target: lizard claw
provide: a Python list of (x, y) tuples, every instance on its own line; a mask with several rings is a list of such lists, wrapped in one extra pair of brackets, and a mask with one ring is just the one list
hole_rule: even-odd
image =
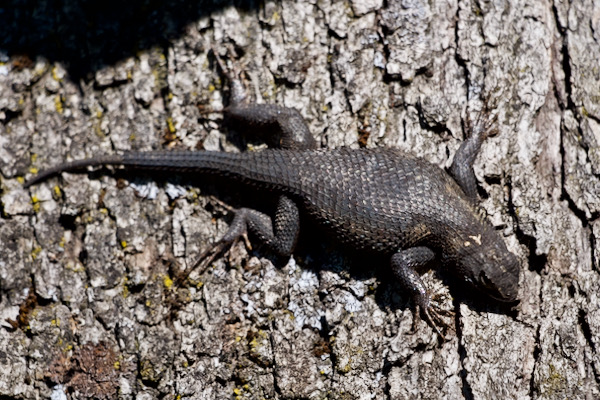
[[(219, 68), (229, 82), (230, 90), (230, 105), (238, 105), (246, 103), (247, 99), (246, 91), (244, 85), (240, 79), (241, 73), (235, 65), (228, 67), (220, 57), (218, 51), (213, 47), (210, 48)], [(229, 56), (236, 54), (232, 46), (227, 46), (227, 52)]]
[[(197, 256), (196, 260), (192, 265), (187, 267), (179, 276), (178, 283), (183, 284), (188, 279), (191, 273), (197, 270), (199, 276), (203, 275), (212, 262), (220, 255), (227, 252), (238, 242), (239, 238), (236, 238), (232, 241), (224, 240), (220, 240)], [(245, 232), (239, 236), (244, 240), (245, 245), (248, 249), (252, 249), (246, 234)]]
[(241, 238), (243, 239), (244, 243), (245, 246), (248, 251), (250, 251), (252, 250), (252, 246), (248, 238), (247, 232), (243, 232), (245, 233), (242, 233)]
[(416, 331), (416, 326), (419, 314), (423, 320), (435, 331), (443, 342), (447, 341), (444, 333), (449, 331), (451, 329), (451, 325), (448, 320), (455, 315), (451, 310), (443, 308), (439, 305), (443, 304), (446, 296), (441, 293), (435, 293), (430, 299), (430, 301), (422, 302), (418, 302), (415, 306), (412, 331)]
[(492, 113), (488, 111), (482, 111), (477, 113), (475, 121), (472, 121), (469, 117), (467, 120), (467, 129), (471, 132), (471, 136), (480, 136), (482, 141), (489, 137), (497, 136), (498, 132), (498, 128), (496, 124), (498, 119), (498, 115), (496, 113)]
[(211, 195), (209, 198), (210, 198), (211, 202), (213, 202), (227, 211), (227, 212), (234, 213), (239, 210), (237, 210), (237, 209), (224, 202), (218, 198), (214, 196)]
[(222, 113), (224, 112), (224, 108), (217, 108), (210, 105), (200, 104), (198, 104), (197, 107), (198, 110), (201, 115), (205, 115), (217, 113)]
[(179, 275), (177, 280), (178, 286), (182, 286), (185, 281), (189, 278), (189, 276), (194, 270), (199, 269), (199, 274), (202, 275), (210, 264), (216, 257), (219, 254), (223, 251), (224, 245), (223, 243), (217, 242), (216, 244), (210, 247), (200, 254), (192, 265), (185, 268)]
[[(247, 233), (245, 222), (239, 218), (234, 218), (233, 222), (226, 234), (218, 241), (197, 256), (196, 261), (185, 269), (180, 275), (178, 281), (181, 285), (186, 280), (193, 271), (198, 270), (198, 274), (201, 276), (212, 262), (221, 254), (230, 250), (241, 238), (244, 242), (245, 246), (248, 250), (252, 249)], [(217, 204), (223, 207), (228, 211), (235, 213), (239, 211), (216, 198), (212, 198)]]

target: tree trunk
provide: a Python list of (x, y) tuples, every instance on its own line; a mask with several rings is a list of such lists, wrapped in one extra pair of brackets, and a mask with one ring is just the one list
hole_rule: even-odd
[[(0, 398), (239, 399), (490, 399), (494, 398), (577, 399), (600, 398), (600, 267), (600, 3), (588, 0), (568, 2), (386, 1), (271, 1), (233, 5), (183, 1), (147, 2), (10, 1), (0, 16)], [(411, 303), (390, 278), (388, 267), (355, 260), (320, 239), (307, 240), (289, 262), (279, 263), (259, 247), (248, 251), (241, 242), (215, 261), (204, 275), (192, 274), (193, 283), (179, 288), (174, 275), (224, 234), (231, 216), (214, 196), (234, 206), (245, 205), (246, 192), (212, 181), (107, 170), (89, 173), (63, 174), (26, 190), (22, 179), (62, 161), (125, 151), (173, 148), (236, 151), (259, 145), (251, 130), (221, 123), (229, 89), (211, 54), (211, 47), (240, 70), (252, 99), (298, 108), (323, 148), (396, 146), (447, 168), (473, 120), (486, 109), (497, 115), (497, 135), (486, 139), (475, 165), (483, 208), (522, 262), (519, 305), (510, 312), (429, 273), (423, 277), (430, 289), (451, 295), (440, 300), (457, 315), (443, 343), (424, 321), (413, 322)]]

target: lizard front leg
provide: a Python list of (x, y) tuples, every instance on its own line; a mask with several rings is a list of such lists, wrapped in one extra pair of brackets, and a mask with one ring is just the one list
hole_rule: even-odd
[(275, 137), (275, 141), (276, 147), (287, 149), (314, 149), (318, 147), (317, 143), (310, 132), (304, 119), (299, 112), (295, 109), (272, 104), (241, 104), (239, 105), (231, 105), (225, 111), (229, 118), (243, 123), (250, 127), (256, 127), (262, 130), (269, 130)]
[(480, 114), (473, 125), (469, 119), (467, 128), (468, 136), (463, 142), (456, 153), (452, 164), (449, 170), (450, 174), (458, 184), (466, 195), (475, 203), (477, 200), (477, 183), (473, 168), (474, 162), (483, 142), (486, 138), (495, 132), (491, 127), (496, 120), (495, 116), (490, 119), (488, 115)]
[(429, 247), (419, 246), (401, 250), (394, 254), (391, 259), (392, 272), (403, 288), (407, 292), (411, 298), (415, 307), (415, 320), (417, 317), (419, 309), (427, 323), (444, 339), (444, 336), (439, 329), (437, 325), (445, 326), (447, 325), (441, 317), (442, 311), (438, 311), (437, 307), (432, 304), (430, 295), (417, 271), (426, 267), (435, 259), (435, 254)]
[[(280, 195), (277, 201), (277, 205), (273, 219), (267, 215), (256, 210), (245, 208), (235, 210), (235, 217), (226, 234), (213, 246), (200, 255), (197, 262), (183, 274), (185, 279), (193, 269), (200, 267), (201, 274), (217, 255), (241, 238), (245, 239), (248, 245), (246, 237), (248, 231), (252, 232), (258, 239), (262, 243), (278, 255), (285, 256), (291, 255), (297, 240), (299, 229), (299, 213), (298, 208), (294, 201), (285, 195)], [(316, 148), (317, 144), (311, 134), (305, 121), (297, 110), (276, 105), (264, 104), (248, 104), (246, 91), (239, 77), (238, 71), (228, 69), (215, 51), (212, 50), (218, 65), (229, 82), (230, 90), (230, 105), (224, 110), (227, 117), (235, 120), (249, 127), (257, 128), (262, 131), (272, 131), (278, 139), (277, 147), (288, 149), (307, 149)]]

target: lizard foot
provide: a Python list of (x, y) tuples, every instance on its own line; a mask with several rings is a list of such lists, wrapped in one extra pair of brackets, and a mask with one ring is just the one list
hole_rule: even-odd
[[(234, 63), (230, 68), (226, 64), (221, 58), (217, 50), (213, 47), (211, 47), (211, 52), (213, 55), (219, 69), (229, 83), (230, 87), (230, 101), (231, 105), (239, 105), (247, 102), (247, 96), (245, 87), (241, 79), (241, 73)], [(222, 108), (218, 109), (209, 105), (201, 104), (197, 104), (197, 108), (202, 115), (217, 113), (222, 113), (226, 112), (226, 108)], [(230, 46), (226, 46), (227, 54), (228, 58), (232, 58), (236, 51)]]
[(199, 255), (194, 263), (189, 266), (179, 275), (178, 282), (181, 285), (188, 279), (191, 273), (197, 270), (200, 277), (215, 259), (220, 255), (225, 253), (225, 255), (236, 245), (240, 238), (244, 241), (245, 246), (247, 250), (252, 250), (252, 247), (250, 243), (246, 232), (242, 232), (240, 235), (230, 240), (223, 238), (208, 248)]
[(243, 240), (247, 250), (253, 250), (248, 238), (247, 231), (247, 227), (245, 219), (245, 209), (238, 210), (230, 206), (216, 198), (212, 197), (211, 200), (227, 211), (235, 214), (234, 219), (227, 232), (221, 239), (198, 255), (195, 262), (184, 269), (179, 275), (178, 282), (181, 286), (193, 271), (198, 270), (198, 275), (201, 276), (215, 259), (220, 255), (227, 252), (241, 239)]
[(413, 324), (412, 330), (416, 332), (416, 326), (419, 314), (424, 321), (438, 334), (443, 343), (446, 341), (446, 337), (444, 333), (451, 330), (451, 321), (454, 317), (454, 313), (452, 310), (443, 308), (441, 304), (447, 304), (446, 299), (447, 296), (443, 293), (434, 293), (431, 297), (429, 301), (423, 302), (415, 305)]
[(477, 113), (475, 120), (467, 118), (467, 131), (470, 132), (470, 136), (475, 136), (480, 137), (480, 141), (482, 141), (489, 137), (492, 137), (497, 135), (499, 131), (497, 125), (498, 115), (495, 113), (493, 114), (487, 110)]

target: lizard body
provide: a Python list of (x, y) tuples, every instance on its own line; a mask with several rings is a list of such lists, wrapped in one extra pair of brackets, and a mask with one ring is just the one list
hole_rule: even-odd
[(501, 236), (479, 212), (476, 205), (476, 181), (471, 167), (489, 128), (486, 124), (476, 124), (457, 153), (449, 173), (426, 161), (395, 149), (318, 149), (303, 119), (296, 110), (273, 105), (246, 105), (244, 94), (232, 93), (232, 104), (225, 112), (256, 130), (275, 126), (280, 134), (280, 148), (257, 152), (233, 153), (202, 151), (175, 151), (133, 152), (81, 160), (63, 164), (45, 171), (26, 183), (27, 187), (60, 172), (104, 165), (120, 165), (126, 168), (220, 175), (227, 179), (255, 186), (257, 190), (272, 192), (278, 199), (274, 218), (249, 208), (238, 209), (228, 232), (218, 243), (219, 248), (229, 245), (250, 230), (277, 253), (287, 255), (292, 253), (300, 227), (300, 210), (326, 229), (338, 240), (360, 249), (388, 256), (393, 273), (434, 327), (437, 316), (430, 301), (430, 296), (416, 271), (435, 260), (461, 280), (491, 297), (502, 302), (516, 302), (519, 279), (519, 261), (507, 248)]

